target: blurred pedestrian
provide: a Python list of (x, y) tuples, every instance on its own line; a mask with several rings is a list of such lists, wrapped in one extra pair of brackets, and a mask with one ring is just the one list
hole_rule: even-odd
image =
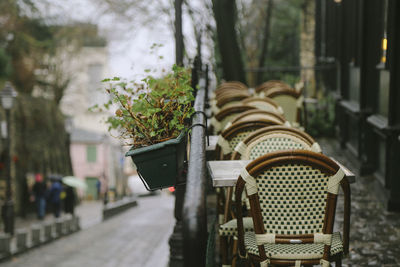
[(101, 183), (99, 179), (98, 178), (96, 182), (97, 195), (97, 199), (98, 201), (101, 197)]
[(66, 186), (65, 189), (66, 197), (65, 195), (64, 209), (65, 213), (69, 213), (73, 215), (74, 215), (74, 210), (76, 198), (75, 193), (73, 187), (69, 186)]
[(46, 201), (47, 187), (44, 181), (43, 180), (43, 176), (39, 173), (38, 172), (35, 176), (35, 183), (32, 190), (33, 192), (34, 200), (36, 204), (37, 210), (37, 216), (39, 220), (43, 220), (45, 215), (46, 207)]
[(57, 218), (60, 216), (61, 208), (61, 193), (63, 189), (59, 178), (55, 177), (52, 177), (52, 183), (50, 189), (49, 196), (49, 200), (52, 205), (53, 209), (53, 213), (56, 218)]

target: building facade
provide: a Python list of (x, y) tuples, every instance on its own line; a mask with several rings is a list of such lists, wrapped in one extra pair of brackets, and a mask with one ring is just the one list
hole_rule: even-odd
[[(97, 35), (94, 41), (88, 39), (75, 57), (70, 60), (68, 68), (72, 74), (70, 82), (60, 103), (60, 109), (66, 116), (72, 119), (72, 124), (71, 145), (70, 149), (73, 171), (75, 176), (86, 181), (88, 188), (85, 197), (88, 199), (97, 199), (99, 192), (103, 197), (108, 191), (121, 196), (125, 194), (126, 182), (126, 177), (123, 173), (123, 153), (120, 141), (110, 136), (105, 120), (111, 113), (107, 111), (101, 112), (93, 112), (88, 109), (94, 106), (106, 103), (110, 98), (107, 94), (101, 81), (108, 76), (109, 70), (109, 59), (107, 43), (99, 37)], [(100, 189), (96, 189), (100, 183)]]
[(358, 160), (361, 175), (373, 175), (376, 181), (376, 187), (388, 209), (400, 211), (400, 41), (400, 2), (395, 0), (321, 0), (316, 2), (316, 56), (320, 65), (330, 62), (335, 62), (339, 74), (335, 80), (324, 78), (324, 82), (328, 84), (336, 83), (332, 92), (337, 97), (337, 121), (339, 137), (341, 146)]

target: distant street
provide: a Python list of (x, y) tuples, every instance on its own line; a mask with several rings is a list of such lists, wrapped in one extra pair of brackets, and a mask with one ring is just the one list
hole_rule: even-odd
[(175, 221), (173, 215), (174, 201), (174, 197), (168, 194), (164, 193), (156, 196), (143, 197), (138, 199), (138, 206), (131, 209), (106, 221), (88, 228), (59, 240), (30, 251), (1, 264), (0, 265), (5, 267), (10, 266), (49, 267), (74, 267), (78, 266), (89, 267), (94, 266), (98, 267), (107, 266), (113, 267), (138, 266), (167, 266), (169, 253), (168, 239), (172, 232)]

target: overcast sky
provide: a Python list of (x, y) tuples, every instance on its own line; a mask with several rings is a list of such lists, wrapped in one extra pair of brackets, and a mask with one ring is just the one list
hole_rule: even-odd
[[(103, 9), (92, 3), (99, 0), (71, 0), (67, 1), (59, 0), (48, 0), (47, 5), (42, 1), (38, 1), (40, 8), (45, 15), (56, 19), (63, 22), (80, 21), (98, 24), (102, 34), (106, 36), (108, 40), (108, 44), (110, 60), (110, 76), (118, 76), (130, 79), (135, 78), (140, 78), (143, 74), (143, 69), (152, 69), (156, 68), (160, 70), (173, 64), (175, 60), (175, 48), (173, 31), (171, 25), (171, 17), (166, 14), (158, 17), (151, 22), (143, 25), (143, 18), (137, 13), (132, 21), (123, 20), (114, 15), (105, 15)], [(187, 16), (184, 20), (184, 30), (187, 53), (192, 56), (195, 52), (192, 28), (190, 20)], [(153, 43), (164, 44), (158, 50), (156, 54), (150, 54), (150, 47)], [(169, 6), (171, 1), (165, 0), (165, 6)], [(169, 14), (173, 14), (172, 6)], [(164, 57), (161, 61), (159, 58), (160, 55)]]

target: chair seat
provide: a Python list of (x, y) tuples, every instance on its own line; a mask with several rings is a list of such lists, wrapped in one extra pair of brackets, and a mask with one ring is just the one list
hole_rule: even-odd
[[(222, 236), (233, 237), (237, 236), (237, 219), (233, 219), (219, 226), (219, 235)], [(246, 232), (250, 231), (254, 231), (253, 222), (252, 217), (244, 217), (243, 220), (244, 231)]]
[[(311, 243), (306, 244), (264, 244), (267, 257), (271, 259), (288, 259), (292, 260), (309, 259), (318, 259), (322, 258), (324, 249), (324, 244), (320, 243), (315, 244)], [(245, 232), (245, 242), (246, 250), (251, 254), (259, 256), (258, 248), (256, 244), (255, 236), (255, 232)], [(339, 232), (337, 232), (332, 234), (332, 238), (331, 253), (332, 256), (343, 252), (343, 246), (341, 236)]]

